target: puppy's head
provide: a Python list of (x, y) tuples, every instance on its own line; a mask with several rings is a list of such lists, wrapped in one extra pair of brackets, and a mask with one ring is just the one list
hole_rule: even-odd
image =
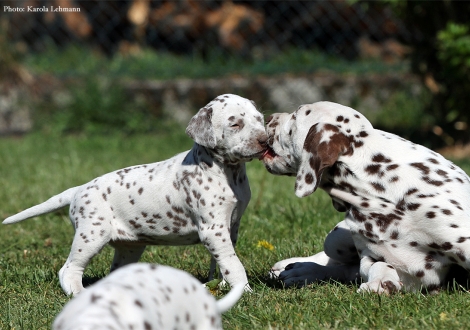
[(266, 149), (267, 135), (263, 123), (263, 116), (256, 108), (254, 102), (239, 96), (231, 94), (225, 94), (219, 96), (204, 107), (190, 120), (186, 132), (196, 143), (210, 149), (227, 163), (237, 163), (245, 161), (249, 161), (262, 155)]
[(298, 197), (304, 197), (314, 192), (320, 183), (323, 171), (334, 164), (340, 156), (349, 156), (353, 154), (355, 148), (362, 146), (362, 139), (368, 135), (368, 131), (372, 129), (370, 122), (361, 114), (353, 109), (332, 102), (319, 102), (312, 104), (302, 105), (294, 113), (280, 113), (274, 114), (267, 119), (268, 151), (264, 154), (262, 159), (268, 171), (274, 174), (296, 176), (295, 192)]

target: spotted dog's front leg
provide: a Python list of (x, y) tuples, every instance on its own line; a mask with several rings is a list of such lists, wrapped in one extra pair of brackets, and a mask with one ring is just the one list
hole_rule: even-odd
[(245, 291), (252, 291), (248, 284), (247, 276), (243, 266), (236, 254), (231, 239), (231, 233), (229, 228), (223, 225), (215, 224), (208, 224), (198, 230), (201, 242), (209, 251), (219, 266), (219, 270), (223, 277), (230, 285), (232, 287), (237, 284), (241, 283), (246, 284)]
[(361, 284), (361, 285), (357, 292), (375, 292), (379, 294), (389, 294), (397, 292), (402, 289), (402, 284), (395, 268), (386, 262), (375, 261), (370, 257), (365, 256), (361, 259), (360, 272), (362, 277), (366, 282)]
[[(217, 262), (213, 256), (211, 256), (210, 268), (208, 276), (208, 281), (210, 281), (214, 279), (214, 275), (216, 270)], [(219, 272), (218, 277), (219, 278), (221, 278), (221, 274)]]
[(277, 262), (272, 266), (268, 275), (272, 279), (278, 279), (281, 273), (285, 271), (287, 266), (292, 265), (298, 263), (313, 263), (324, 266), (328, 264), (336, 263), (330, 258), (322, 251), (322, 252), (316, 254), (311, 256), (305, 257), (295, 257), (282, 260)]
[(353, 282), (359, 279), (359, 259), (349, 227), (345, 221), (341, 221), (335, 227), (327, 236), (324, 243), (324, 251), (309, 257), (299, 258), (291, 258), (277, 262), (271, 269), (269, 276), (273, 279), (280, 279), (286, 287), (293, 286), (300, 286), (330, 279), (343, 282)]
[(333, 280), (346, 283), (358, 280), (359, 276), (359, 263), (347, 264), (342, 263), (330, 258), (323, 251), (313, 256), (302, 258), (292, 258), (276, 263), (271, 270), (270, 276), (281, 281), (285, 287), (289, 287), (293, 286), (300, 287), (321, 281)]
[[(240, 223), (240, 219), (237, 220), (237, 221), (233, 223), (230, 229), (230, 236), (233, 248), (235, 249), (238, 236), (239, 227)], [(209, 274), (209, 280), (211, 280), (212, 279), (215, 272), (216, 266), (216, 261), (213, 256), (211, 259), (211, 266)], [(223, 287), (227, 284), (226, 280), (223, 275), (220, 269), (219, 268), (218, 278), (223, 280), (222, 281), (219, 285)], [(251, 289), (247, 288), (248, 292), (249, 291)]]

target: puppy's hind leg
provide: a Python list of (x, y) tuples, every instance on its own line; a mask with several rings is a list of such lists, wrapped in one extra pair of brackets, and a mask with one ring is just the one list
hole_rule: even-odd
[[(210, 281), (214, 279), (214, 275), (216, 270), (217, 264), (217, 263), (214, 257), (212, 255), (211, 257), (210, 268), (208, 277), (208, 281)], [(217, 278), (221, 278), (221, 274), (219, 272), (218, 276), (220, 276)]]
[(118, 268), (131, 263), (137, 262), (140, 258), (144, 251), (146, 247), (145, 245), (129, 245), (117, 243), (110, 244), (114, 247), (115, 251), (113, 260), (112, 265), (110, 270), (111, 272)]
[(327, 256), (332, 259), (338, 262), (348, 264), (355, 264), (359, 265), (360, 260), (350, 229), (345, 220), (343, 220), (336, 225), (333, 230), (331, 230), (325, 239), (324, 246), (324, 251)]
[(73, 294), (77, 294), (84, 289), (82, 282), (83, 271), (93, 257), (98, 254), (101, 250), (109, 241), (109, 237), (94, 236), (93, 238), (86, 236), (83, 232), (76, 230), (70, 253), (64, 265), (59, 272), (59, 279), (62, 288), (67, 295)]

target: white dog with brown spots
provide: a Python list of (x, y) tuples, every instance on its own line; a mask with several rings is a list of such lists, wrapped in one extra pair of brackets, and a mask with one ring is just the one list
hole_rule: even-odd
[(217, 300), (202, 286), (198, 280), (186, 272), (166, 266), (142, 263), (135, 263), (121, 268), (97, 282), (67, 303), (61, 312), (56, 318), (52, 326), (53, 330), (79, 330), (120, 329), (148, 330), (165, 329), (190, 330), (211, 330), (222, 329), (221, 314), (229, 310), (240, 298), (244, 290), (244, 284), (238, 284), (223, 298)]
[(389, 293), (403, 289), (413, 291), (424, 289), (429, 292), (437, 290), (445, 283), (448, 276), (455, 276), (455, 269), (470, 271), (470, 180), (464, 171), (437, 153), (392, 134), (375, 129), (363, 115), (352, 108), (329, 102), (320, 102), (301, 106), (291, 114), (287, 113), (275, 114), (267, 120), (268, 143), (270, 148), (263, 157), (265, 165), (271, 173), (296, 176), (295, 192), (298, 197), (308, 196), (318, 188), (325, 190), (331, 197), (337, 211), (346, 212), (345, 220), (339, 223), (326, 237), (324, 251), (306, 258), (292, 258), (278, 262), (271, 269), (272, 275), (279, 278), (287, 285), (298, 285), (323, 280), (353, 281), (362, 277), (363, 282), (358, 290)]
[(232, 286), (239, 283), (249, 284), (245, 270), (234, 250), (241, 217), (249, 202), (251, 194), (246, 172), (245, 163), (259, 157), (265, 150), (267, 138), (262, 115), (251, 101), (236, 95), (226, 94), (216, 98), (204, 107), (191, 119), (186, 132), (195, 142), (192, 149), (161, 162), (124, 168), (101, 176), (83, 185), (68, 189), (45, 202), (25, 210), (4, 220), (2, 224), (11, 224), (70, 205), (69, 214), (75, 233), (69, 257), (59, 272), (59, 277), (62, 288), (67, 294), (75, 294), (83, 290), (82, 273), (89, 262), (108, 242), (115, 250), (111, 270), (138, 261), (147, 245), (186, 245), (202, 243), (212, 255), (210, 278), (213, 273), (216, 260), (223, 278)]

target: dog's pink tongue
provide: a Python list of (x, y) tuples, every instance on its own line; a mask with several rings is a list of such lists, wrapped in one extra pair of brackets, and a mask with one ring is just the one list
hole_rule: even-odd
[(272, 158), (275, 156), (275, 155), (274, 151), (270, 148), (268, 148), (260, 157), (259, 159), (262, 160), (267, 157)]
[(269, 153), (269, 149), (268, 149), (259, 157), (259, 160), (265, 159), (263, 158)]

